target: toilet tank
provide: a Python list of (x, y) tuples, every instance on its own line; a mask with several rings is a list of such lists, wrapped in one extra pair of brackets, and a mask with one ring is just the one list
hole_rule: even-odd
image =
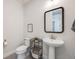
[(25, 38), (24, 40), (24, 44), (28, 47), (30, 46), (30, 38)]

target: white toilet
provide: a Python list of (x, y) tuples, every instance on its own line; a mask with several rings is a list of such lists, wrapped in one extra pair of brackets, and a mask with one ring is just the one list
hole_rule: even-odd
[(27, 53), (27, 49), (30, 45), (30, 38), (26, 38), (25, 40), (24, 38), (24, 45), (21, 46), (16, 49), (17, 59), (25, 59), (26, 55), (27, 57), (26, 51)]

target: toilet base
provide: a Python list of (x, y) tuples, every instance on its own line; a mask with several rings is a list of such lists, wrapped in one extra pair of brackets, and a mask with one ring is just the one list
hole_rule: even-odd
[(24, 54), (19, 54), (18, 56), (17, 54), (17, 59), (25, 59), (26, 57), (26, 55)]

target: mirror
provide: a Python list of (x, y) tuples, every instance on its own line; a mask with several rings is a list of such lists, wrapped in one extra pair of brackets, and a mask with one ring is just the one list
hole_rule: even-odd
[(64, 30), (64, 8), (62, 7), (58, 7), (60, 8), (56, 8), (45, 12), (44, 15), (44, 31), (47, 33), (62, 33)]

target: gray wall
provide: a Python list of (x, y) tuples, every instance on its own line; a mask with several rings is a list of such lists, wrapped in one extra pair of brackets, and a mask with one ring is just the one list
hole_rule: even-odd
[[(42, 38), (46, 37), (50, 37), (52, 35), (59, 37), (61, 37), (65, 42), (64, 46), (60, 47), (61, 48), (56, 48), (56, 59), (74, 59), (75, 53), (74, 49), (75, 51), (75, 34), (72, 30), (71, 32), (71, 27), (74, 20), (75, 12), (74, 13), (75, 9), (74, 11), (75, 7), (74, 3), (75, 4), (74, 2), (76, 1), (72, 0), (54, 0), (51, 2), (48, 0), (32, 0), (29, 4), (24, 6), (24, 23), (25, 21), (24, 26), (25, 26), (24, 29), (25, 38), (28, 37), (35, 37), (36, 36)], [(48, 10), (59, 7), (61, 6), (64, 7), (65, 11), (65, 19), (64, 20), (65, 24), (64, 22), (65, 29), (63, 33), (58, 33), (60, 34), (54, 33), (45, 33), (44, 30), (44, 13), (47, 9)], [(28, 33), (27, 30), (27, 24), (30, 24), (28, 23), (32, 23), (34, 27), (33, 28), (33, 33)], [(48, 47), (44, 45), (44, 59), (47, 59), (48, 51)]]
[(3, 52), (4, 56), (5, 57), (6, 57), (14, 53), (17, 47), (22, 43), (23, 39), (23, 7), (21, 3), (20, 3), (16, 0), (3, 0), (3, 17), (4, 15), (3, 20), (4, 24), (3, 25), (3, 31), (4, 37), (3, 38), (7, 40), (7, 44), (8, 43), (6, 47), (2, 48), (4, 49), (4, 54)]

